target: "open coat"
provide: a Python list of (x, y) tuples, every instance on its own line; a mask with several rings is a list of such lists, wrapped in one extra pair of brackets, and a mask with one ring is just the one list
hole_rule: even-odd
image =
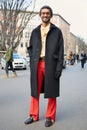
[[(59, 96), (60, 88), (60, 84), (59, 82), (63, 66), (64, 49), (63, 40), (63, 38), (61, 30), (53, 24), (51, 23), (50, 29), (47, 35), (46, 42), (45, 60), (45, 76), (44, 80), (42, 93), (44, 93), (44, 97), (47, 98), (54, 98)], [(41, 43), (41, 36), (40, 29), (41, 25), (38, 26), (38, 27), (33, 30), (30, 39), (29, 47), (30, 63), (30, 70), (31, 74), (30, 78), (31, 86), (31, 96), (38, 98), (38, 92), (37, 87), (38, 89), (38, 82), (37, 84), (38, 79), (37, 76), (37, 72), (38, 64), (40, 56), (42, 44)]]

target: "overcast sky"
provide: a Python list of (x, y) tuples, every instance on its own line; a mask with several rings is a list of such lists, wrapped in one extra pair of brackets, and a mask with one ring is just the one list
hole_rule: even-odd
[(57, 13), (61, 15), (71, 26), (70, 25), (70, 30), (73, 34), (78, 35), (86, 39), (87, 39), (87, 0), (36, 0), (36, 9), (38, 10), (44, 5), (48, 5), (52, 7), (54, 13)]

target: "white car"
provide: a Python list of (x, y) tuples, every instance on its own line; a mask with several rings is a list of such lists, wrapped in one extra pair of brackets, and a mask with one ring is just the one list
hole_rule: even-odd
[(27, 56), (23, 58), (26, 60), (28, 66), (30, 66), (30, 58), (31, 57)]
[[(27, 69), (27, 62), (20, 54), (14, 53), (13, 54), (13, 62), (12, 62), (14, 70), (15, 69)], [(6, 63), (5, 58), (5, 54), (1, 59), (1, 68), (4, 69), (5, 69)]]

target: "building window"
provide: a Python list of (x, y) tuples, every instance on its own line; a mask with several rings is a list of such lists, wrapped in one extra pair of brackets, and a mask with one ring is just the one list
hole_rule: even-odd
[(25, 45), (26, 49), (28, 47), (28, 43), (26, 41)]
[(29, 32), (25, 32), (25, 38), (28, 38), (29, 36)]
[(21, 48), (23, 47), (23, 43), (20, 44)]

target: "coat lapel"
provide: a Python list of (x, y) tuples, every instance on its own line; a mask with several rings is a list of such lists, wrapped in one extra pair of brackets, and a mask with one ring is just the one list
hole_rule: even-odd
[(40, 48), (41, 48), (42, 44), (41, 43), (41, 33), (40, 29), (41, 25), (39, 25), (36, 29), (36, 31), (38, 43), (37, 43)]

